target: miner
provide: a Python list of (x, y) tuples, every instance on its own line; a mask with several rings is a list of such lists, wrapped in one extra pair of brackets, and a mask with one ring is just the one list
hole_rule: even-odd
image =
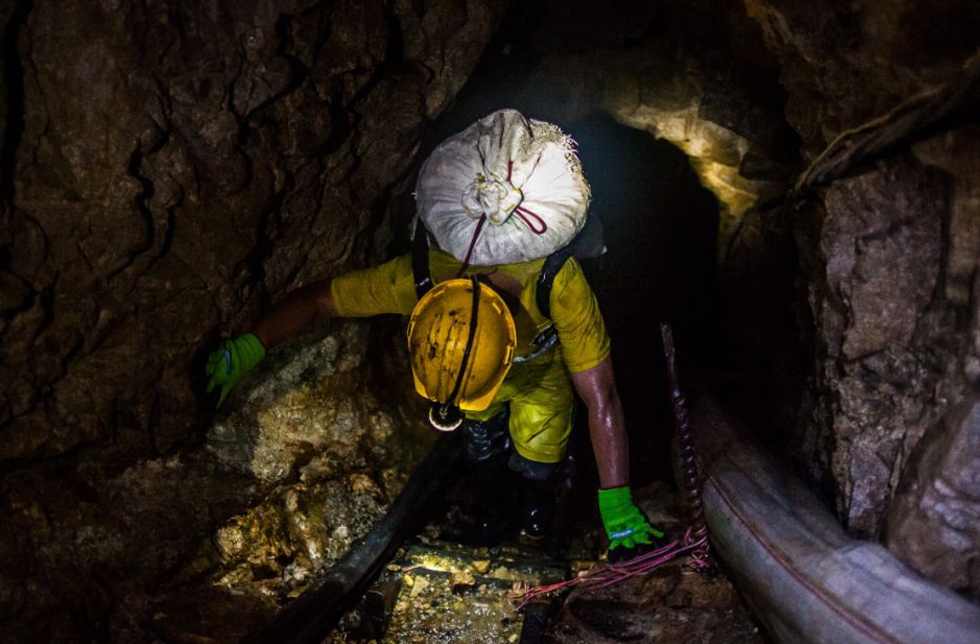
[(421, 167), (415, 194), (419, 219), (413, 252), (376, 266), (298, 288), (287, 295), (250, 331), (226, 341), (208, 359), (209, 390), (219, 390), (219, 406), (233, 386), (277, 344), (302, 332), (317, 318), (362, 317), (393, 313), (409, 316), (408, 343), (415, 390), (430, 402), (429, 422), (436, 431), (460, 432), (485, 506), (473, 540), (483, 546), (499, 540), (507, 530), (511, 497), (501, 491), (507, 472), (519, 473), (523, 491), (519, 514), (523, 532), (532, 537), (544, 535), (552, 519), (556, 487), (566, 475), (567, 450), (577, 394), (584, 403), (599, 478), (598, 503), (612, 561), (626, 559), (663, 543), (663, 533), (652, 527), (633, 501), (629, 481), (628, 441), (610, 353), (610, 341), (596, 299), (574, 255), (577, 236), (584, 227), (592, 195), (571, 139), (555, 126), (507, 109), (492, 113), (439, 145)]

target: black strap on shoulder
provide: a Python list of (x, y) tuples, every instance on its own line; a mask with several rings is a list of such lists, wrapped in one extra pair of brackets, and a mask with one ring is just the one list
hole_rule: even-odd
[(538, 276), (536, 294), (536, 304), (539, 310), (545, 318), (551, 319), (550, 302), (550, 296), (555, 278), (569, 258), (573, 256), (575, 251), (575, 244), (571, 243), (548, 255)]
[[(554, 281), (557, 275), (568, 260), (575, 252), (575, 240), (573, 242), (547, 256), (538, 276), (535, 297), (536, 305), (543, 316), (550, 321), (551, 317), (550, 298)], [(558, 343), (557, 331), (553, 323), (549, 323), (547, 327), (538, 333), (531, 342), (538, 348), (529, 355), (519, 358), (515, 358), (515, 362), (527, 361), (535, 358), (549, 350)]]
[(427, 232), (419, 216), (416, 223), (412, 249), (412, 264), (415, 290), (419, 301), (433, 286), (429, 263), (429, 249)]

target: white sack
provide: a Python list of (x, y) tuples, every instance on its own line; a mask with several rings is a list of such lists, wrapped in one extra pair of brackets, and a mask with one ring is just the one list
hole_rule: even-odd
[(572, 140), (553, 124), (526, 118), (515, 110), (505, 109), (490, 114), (439, 145), (422, 165), (416, 188), (417, 207), (423, 222), (440, 247), (461, 261), (465, 261), (472, 242), (474, 248), (468, 259), (471, 265), (485, 266), (521, 262), (544, 257), (567, 244), (584, 225), (592, 192), (584, 176)]

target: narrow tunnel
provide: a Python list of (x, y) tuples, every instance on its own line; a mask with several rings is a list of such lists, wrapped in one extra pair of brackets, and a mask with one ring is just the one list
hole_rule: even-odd
[[(725, 644), (809, 641), (917, 641), (886, 627), (908, 624), (889, 592), (913, 586), (917, 624), (950, 623), (954, 642), (980, 637), (980, 464), (978, 267), (980, 12), (965, 0), (943, 0), (926, 9), (909, 0), (800, 8), (789, 0), (523, 3), (495, 0), (158, 3), (17, 0), (0, 9), (0, 389), (0, 642), (515, 641), (708, 641)], [(593, 593), (574, 591), (515, 613), (512, 602), (530, 587), (568, 582), (601, 563), (608, 542), (595, 498), (600, 483), (584, 405), (579, 401), (569, 449), (574, 461), (552, 536), (538, 542), (512, 529), (502, 547), (473, 550), (452, 540), (475, 506), (466, 465), (432, 464), (442, 446), (413, 387), (403, 316), (319, 319), (248, 363), (253, 368), (219, 405), (203, 369), (219, 343), (253, 329), (289, 293), (410, 252), (420, 167), (442, 141), (501, 107), (556, 125), (573, 138), (592, 196), (589, 218), (601, 222), (606, 253), (579, 259), (606, 322), (630, 446), (630, 485), (639, 509), (680, 544), (690, 523), (660, 323), (673, 324), (681, 384), (688, 397), (712, 552), (708, 573), (692, 574), (695, 548), (652, 572)], [(335, 584), (398, 511), (414, 515), (349, 598)], [(308, 628), (296, 616), (325, 597), (351, 611)], [(851, 618), (833, 588), (845, 588), (875, 607)], [(402, 500), (437, 481), (423, 507)], [(785, 561), (821, 560), (801, 572)], [(816, 541), (835, 549), (795, 551)]]

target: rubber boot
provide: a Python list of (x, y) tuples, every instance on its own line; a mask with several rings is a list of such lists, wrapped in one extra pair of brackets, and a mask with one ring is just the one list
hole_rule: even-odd
[(523, 534), (533, 538), (544, 536), (550, 529), (555, 519), (558, 505), (564, 495), (571, 489), (575, 470), (574, 461), (571, 455), (566, 456), (559, 464), (539, 463), (520, 458), (516, 453), (511, 455), (508, 467), (522, 474), (522, 504), (521, 521)]
[(474, 481), (475, 511), (475, 524), (470, 534), (465, 537), (465, 542), (477, 547), (493, 547), (499, 544), (510, 532), (515, 525), (514, 477), (502, 461), (472, 463), (471, 477)]
[(470, 534), (463, 537), (466, 542), (477, 547), (492, 547), (498, 545), (515, 525), (515, 477), (507, 467), (507, 459), (511, 448), (508, 429), (508, 415), (504, 413), (486, 421), (465, 420), (462, 429), (465, 442), (465, 457), (474, 494), (476, 522)]
[(522, 533), (528, 537), (539, 538), (547, 534), (554, 520), (557, 503), (557, 492), (553, 480), (540, 481), (527, 479), (522, 479), (522, 500), (521, 523)]

